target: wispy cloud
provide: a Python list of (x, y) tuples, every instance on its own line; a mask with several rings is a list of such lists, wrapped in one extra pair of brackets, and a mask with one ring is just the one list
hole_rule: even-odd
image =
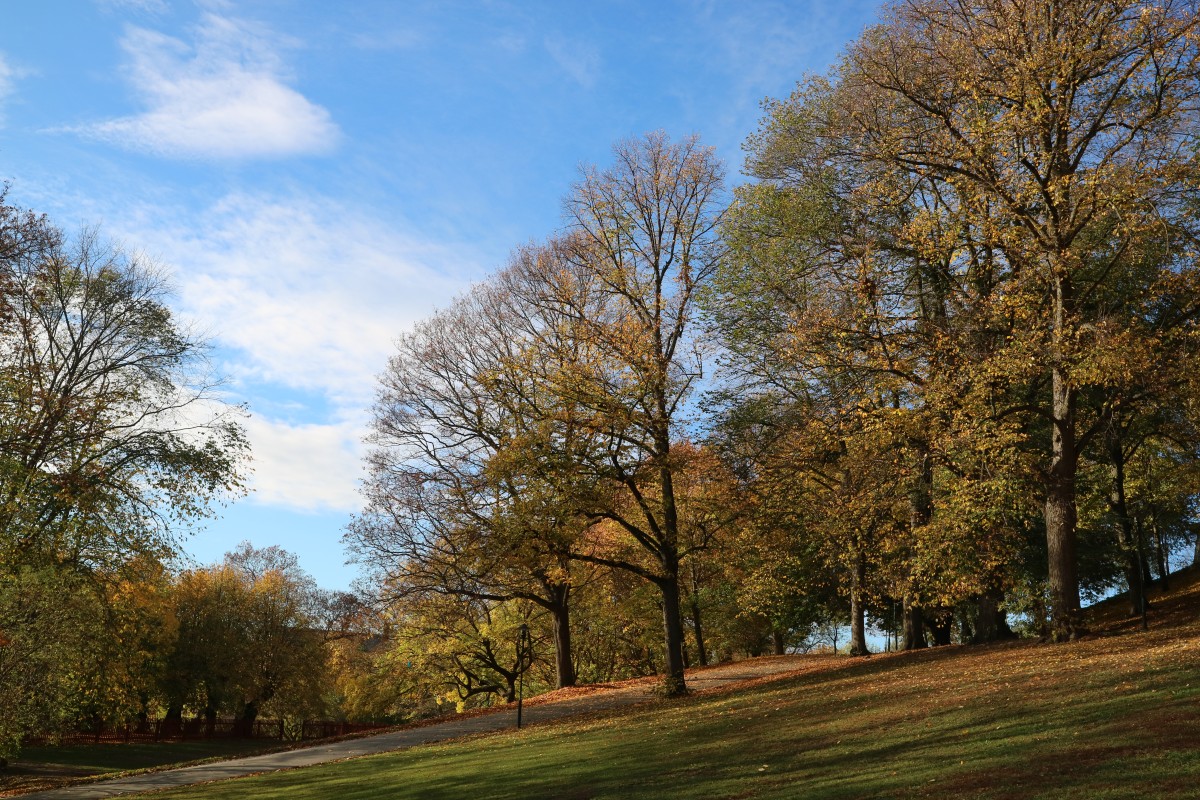
[(214, 326), (219, 342), (240, 352), (238, 367), (247, 377), (301, 390), (321, 392), (338, 405), (355, 405), (371, 397), (374, 377), (384, 366), (398, 332), (453, 295), (475, 271), (470, 256), (443, 246), (433, 245), (365, 213), (326, 198), (295, 199), (233, 193), (178, 229), (140, 232), (138, 237), (177, 269), (183, 308), (192, 318)]
[(286, 83), (287, 73), (278, 51), (285, 42), (259, 26), (208, 13), (197, 29), (194, 45), (145, 28), (130, 27), (120, 43), (129, 60), (126, 69), (127, 78), (146, 109), (142, 113), (73, 129), (125, 147), (171, 157), (212, 158), (280, 157), (331, 152), (341, 135), (326, 109), (313, 103)]
[[(175, 226), (163, 226), (152, 212), (119, 225), (119, 232), (174, 268), (182, 315), (213, 338), (221, 361), (239, 393), (249, 392), (253, 415), (248, 431), (254, 455), (253, 502), (302, 510), (352, 510), (362, 503), (356, 494), (363, 436), (377, 378), (393, 351), (396, 337), (483, 273), (471, 252), (428, 243), (359, 209), (322, 197), (301, 198), (234, 194)], [(287, 409), (277, 398), (289, 396), (309, 399), (309, 409)], [(254, 395), (275, 401), (255, 410)]]
[(573, 79), (585, 88), (592, 88), (596, 83), (601, 66), (601, 58), (599, 50), (593, 45), (560, 36), (547, 36), (543, 43), (551, 58)]

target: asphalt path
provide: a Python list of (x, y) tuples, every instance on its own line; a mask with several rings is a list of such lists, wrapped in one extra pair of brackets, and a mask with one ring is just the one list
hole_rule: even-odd
[[(509, 708), (490, 713), (456, 718), (437, 723), (400, 729), (364, 737), (278, 752), (149, 773), (19, 795), (22, 800), (94, 800), (142, 793), (336, 761), (399, 750), (476, 734), (495, 732), (515, 728), (515, 712)], [(523, 724), (536, 724), (655, 700), (655, 683), (600, 685), (587, 692), (545, 702), (533, 702), (523, 707)], [(691, 671), (686, 676), (691, 691), (708, 691), (744, 682), (801, 670), (820, 656), (780, 656), (747, 660)]]

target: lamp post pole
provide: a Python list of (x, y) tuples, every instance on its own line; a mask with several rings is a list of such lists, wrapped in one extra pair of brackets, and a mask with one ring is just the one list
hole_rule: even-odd
[(532, 643), (528, 625), (524, 622), (520, 627), (518, 636), (517, 649), (518, 690), (516, 726), (519, 730), (522, 725), (523, 699), (523, 681), (526, 668), (531, 660), (532, 650)]

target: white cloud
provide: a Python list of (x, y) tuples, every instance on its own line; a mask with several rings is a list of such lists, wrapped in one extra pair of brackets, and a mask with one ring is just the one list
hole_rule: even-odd
[(247, 377), (300, 390), (321, 392), (339, 407), (358, 407), (370, 401), (377, 373), (382, 370), (398, 333), (450, 298), (475, 272), (475, 261), (470, 255), (427, 243), (371, 217), (326, 198), (284, 199), (232, 194), (181, 227), (138, 232), (135, 238), (174, 268), (185, 314), (211, 330), (219, 343), (240, 351), (239, 369)]
[(362, 470), (361, 429), (352, 423), (292, 425), (255, 416), (248, 421), (246, 426), (254, 461), (254, 474), (251, 480), (253, 502), (304, 511), (358, 511), (363, 501), (355, 489)]
[[(254, 408), (248, 429), (254, 461), (253, 502), (302, 510), (356, 510), (362, 503), (356, 492), (369, 407), (397, 335), (452, 297), (480, 272), (473, 254), (427, 243), (362, 212), (322, 197), (298, 199), (232, 194), (197, 216), (165, 227), (152, 209), (121, 226), (121, 233), (172, 268), (182, 316), (213, 337), (236, 392), (250, 391), (264, 400), (262, 412)], [(287, 401), (298, 398), (318, 401), (300, 409)]]
[(578, 41), (556, 36), (544, 38), (544, 46), (551, 57), (568, 75), (585, 88), (590, 88), (595, 85), (601, 65), (600, 53), (594, 46)]
[(122, 146), (167, 156), (211, 158), (279, 157), (330, 152), (341, 135), (328, 112), (285, 84), (286, 71), (277, 51), (284, 42), (258, 26), (207, 13), (197, 31), (195, 45), (144, 28), (130, 27), (121, 44), (129, 59), (125, 74), (147, 109), (142, 113), (74, 129)]

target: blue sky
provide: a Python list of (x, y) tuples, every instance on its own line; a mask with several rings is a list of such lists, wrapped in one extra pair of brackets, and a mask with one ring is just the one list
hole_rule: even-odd
[(253, 490), (186, 543), (198, 562), (214, 561), (242, 540), (286, 547), (327, 588), (345, 588), (356, 574), (340, 548), (341, 529), (358, 507), (361, 446), (376, 382), (398, 334), (505, 261), (512, 248), (560, 227), (560, 203), (583, 164), (606, 163), (613, 141), (661, 128), (675, 137), (697, 132), (727, 160), (732, 184), (740, 181), (741, 143), (757, 126), (763, 97), (786, 95), (806, 72), (822, 72), (875, 15), (876, 2), (462, 2), (282, 0), (44, 0), (5, 4), (0, 32), (0, 177), (11, 182), (11, 201), (45, 212), (69, 230), (89, 224), (170, 268), (178, 312), (212, 339), (229, 399), (250, 404), (248, 430), (254, 450)]

